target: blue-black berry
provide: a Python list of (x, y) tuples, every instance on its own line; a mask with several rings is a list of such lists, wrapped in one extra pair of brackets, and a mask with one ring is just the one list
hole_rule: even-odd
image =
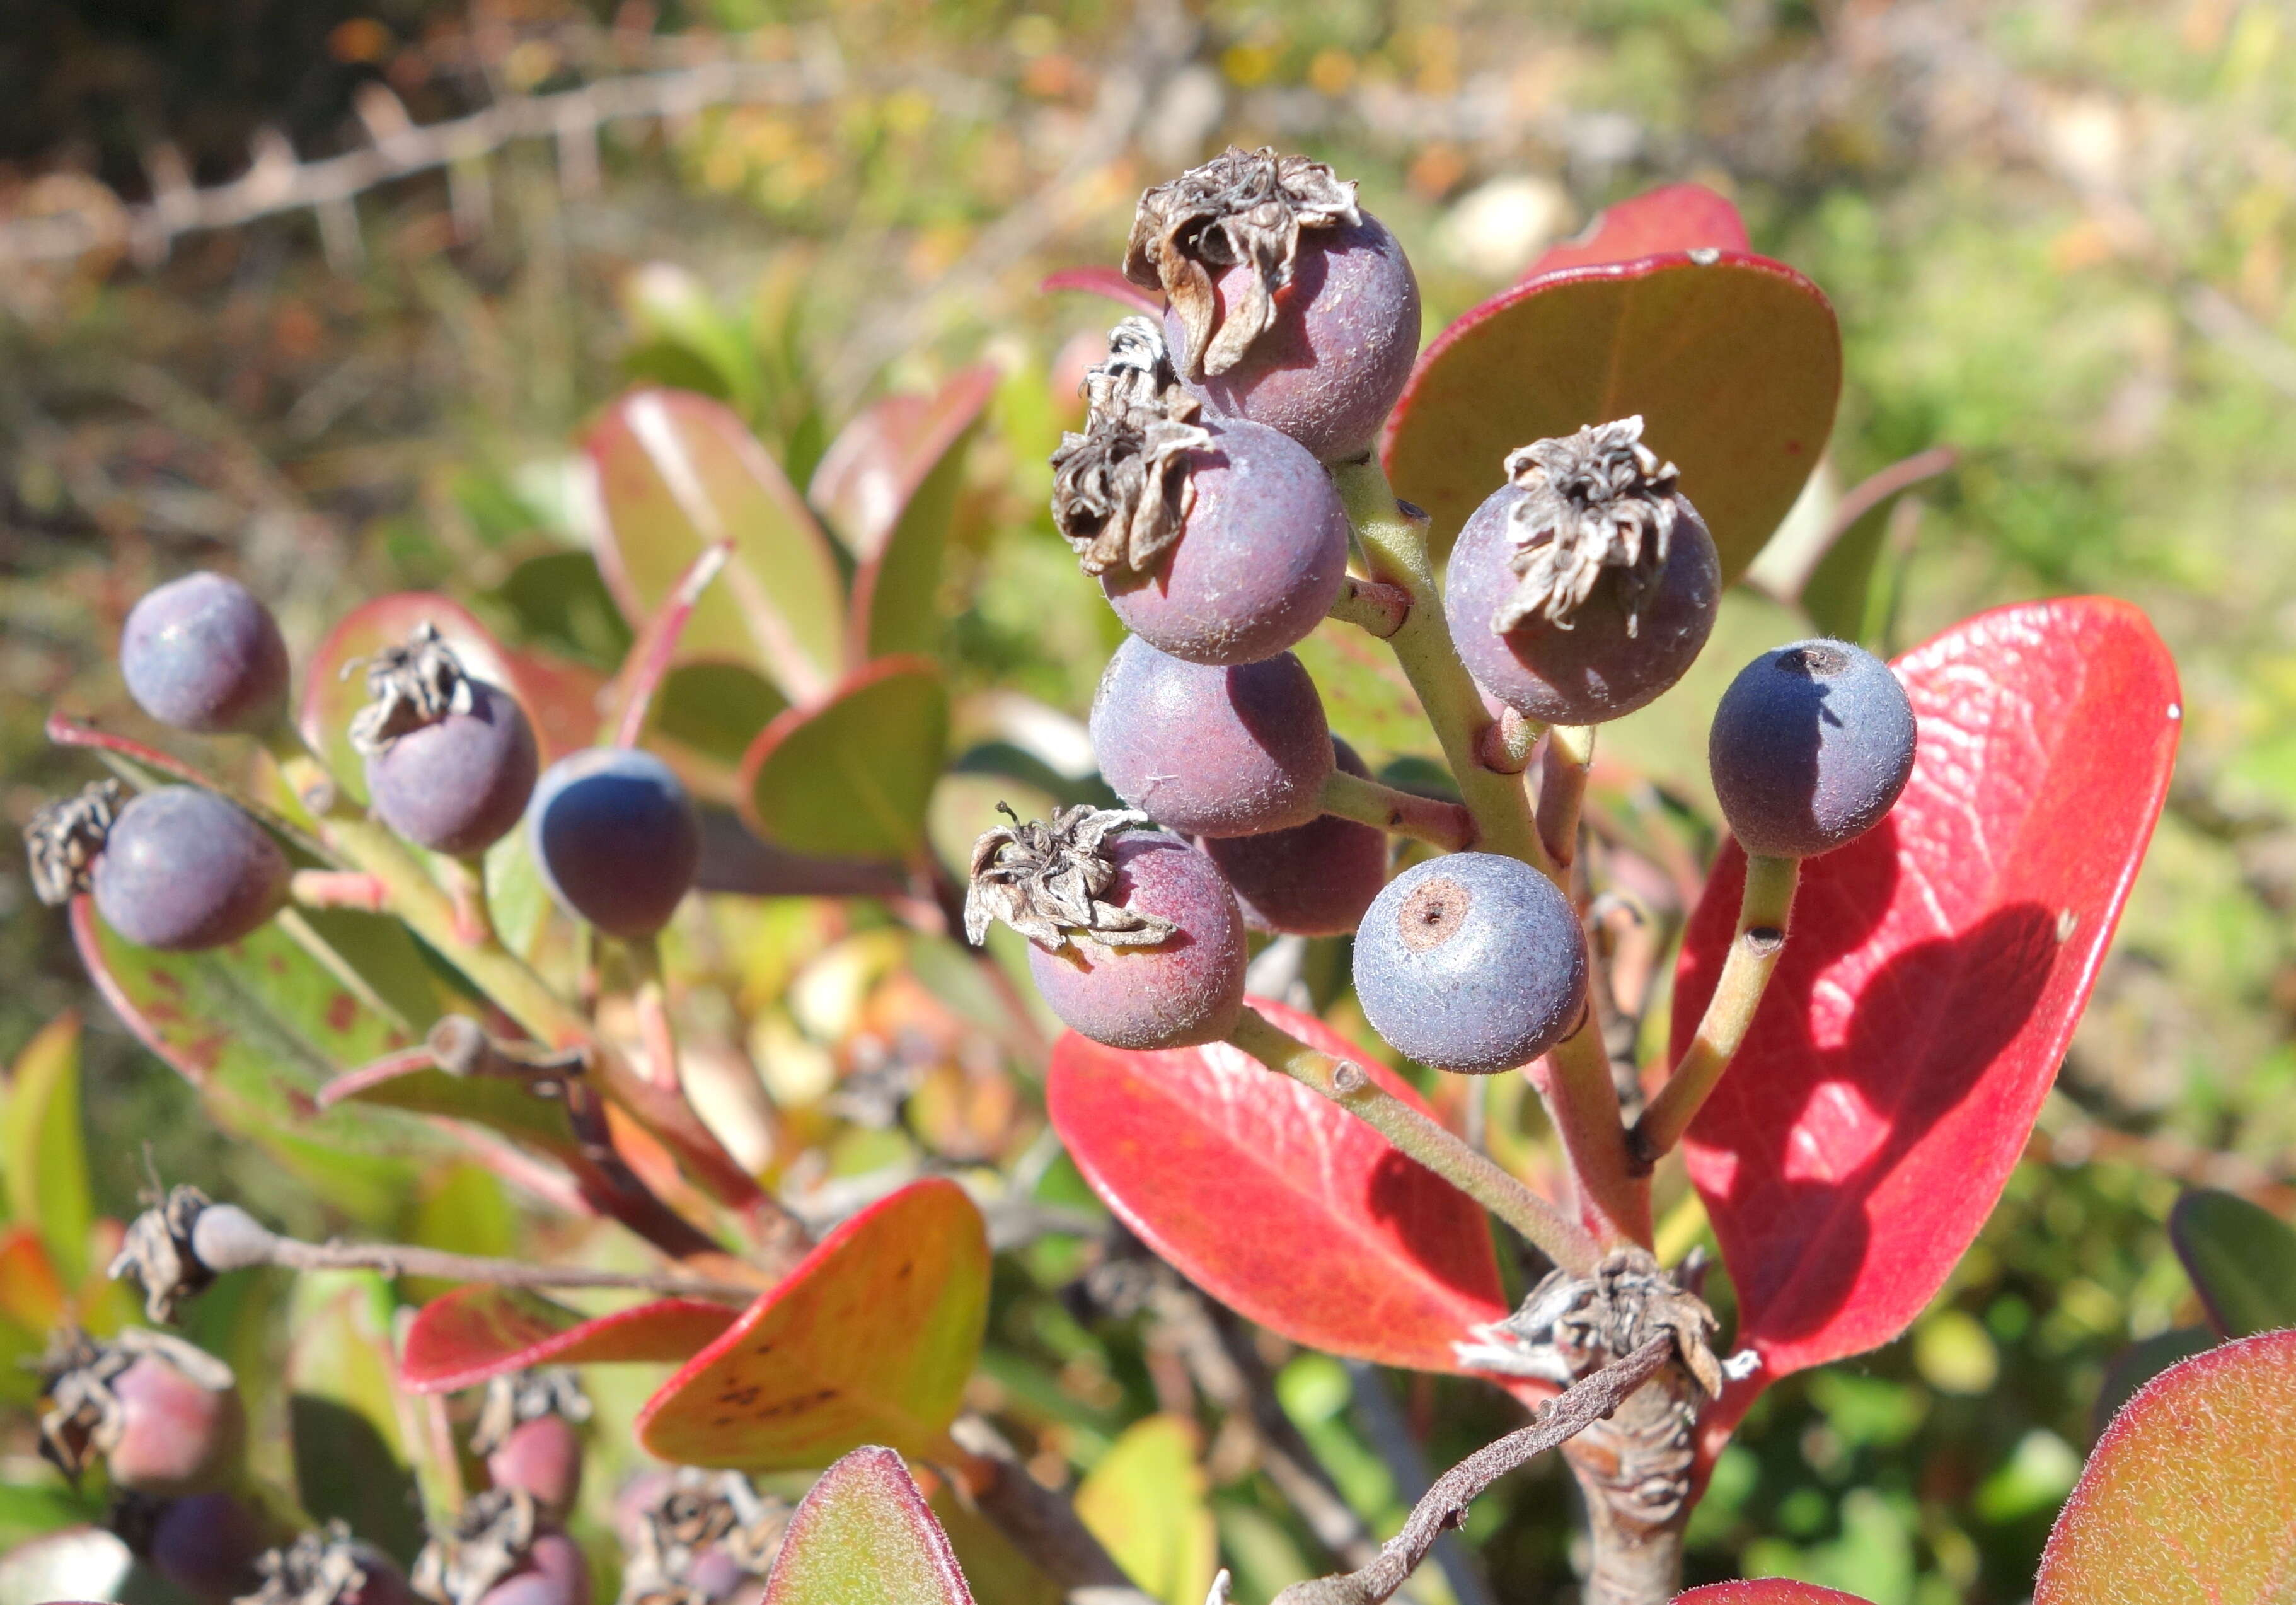
[(1767, 652), (1742, 670), (1722, 697), (1710, 733), (1710, 765), (1717, 795), (1732, 832), (1749, 853), (1796, 860), (1828, 852), (1863, 835), (1890, 811), (1910, 777), (1916, 747), (1916, 724), (1907, 694), (1886, 663), (1849, 642), (1817, 638)]
[(638, 749), (590, 747), (553, 763), (536, 788), (528, 817), (530, 846), (548, 887), (563, 907), (607, 934), (626, 937), (651, 936), (664, 926), (693, 882), (701, 852), (699, 816), (683, 784), (661, 760)]

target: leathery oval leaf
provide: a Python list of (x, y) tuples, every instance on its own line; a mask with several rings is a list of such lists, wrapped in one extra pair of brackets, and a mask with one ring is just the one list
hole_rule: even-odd
[(787, 710), (761, 732), (744, 758), (739, 794), (744, 819), (766, 842), (805, 854), (898, 862), (914, 855), (923, 838), (929, 801), (940, 772), (950, 726), (947, 692), (938, 667), (924, 658), (896, 657), (879, 661), (849, 679), (821, 705)]
[[(1385, 1364), (1430, 1371), (1459, 1372), (1452, 1343), (1506, 1313), (1484, 1214), (1465, 1195), (1398, 1152), (1370, 1126), (1227, 1043), (1154, 1053), (1115, 1050), (1068, 1033), (1055, 1045), (1047, 1080), (1047, 1107), (1054, 1126), (1086, 1179), (1135, 1233), (1198, 1286), (1248, 1318), (1301, 1344)], [(1256, 998), (1251, 1005), (1285, 1030), (1334, 1057), (1357, 1064), (1389, 1091), (1424, 1110), (1415, 1091), (1369, 1054), (1310, 1016)]]
[(849, 1452), (823, 1474), (793, 1512), (766, 1585), (762, 1605), (972, 1605), (972, 1598), (948, 1540), (898, 1453), (882, 1446), (865, 1445)]
[(2054, 1527), (2036, 1578), (2034, 1605), (2284, 1605), (2296, 1584), (2296, 1331), (2278, 1331), (2230, 1343), (2175, 1365), (2153, 1379), (2125, 1406), (2102, 1436)]
[(1675, 1596), (1674, 1605), (1870, 1605), (1863, 1597), (1784, 1577), (1718, 1583), (1693, 1588)]
[(965, 452), (978, 421), (995, 392), (1000, 374), (986, 363), (961, 372), (935, 396), (916, 423), (886, 454), (884, 498), (892, 514), (882, 526), (865, 531), (867, 558), (855, 577), (850, 628), (854, 650), (864, 661), (895, 654), (931, 652), (944, 626), (939, 600), (944, 553), (963, 483)]
[(589, 1317), (529, 1290), (472, 1284), (432, 1300), (417, 1313), (405, 1335), (399, 1363), (400, 1380), (411, 1392), (431, 1393), (458, 1390), (509, 1372), (546, 1364), (684, 1362), (720, 1336), (740, 1313), (729, 1305), (679, 1297), (655, 1300), (603, 1316)]
[(1680, 469), (1679, 488), (1702, 515), (1717, 544), (1726, 583), (1740, 575), (1794, 503), (1829, 439), (1841, 381), (1841, 337), (1833, 309), (1815, 284), (1786, 265), (1741, 251), (1700, 249), (1552, 272), (1510, 288), (1463, 315), (1423, 353), (1387, 429), (1382, 453), (1398, 494), (1430, 512), (1431, 549), (1443, 556), (1469, 514), (1504, 482), (1505, 456), (1526, 444), (1633, 414), (1644, 418), (1644, 441)]
[(1746, 252), (1751, 245), (1742, 218), (1732, 202), (1703, 185), (1685, 182), (1659, 186), (1606, 208), (1577, 236), (1551, 246), (1534, 261), (1519, 283), (1566, 268), (1628, 261), (1662, 253), (1707, 248)]
[(86, 1275), (89, 1232), (95, 1217), (81, 1115), (80, 1022), (77, 1010), (66, 1010), (38, 1030), (20, 1051), (0, 1091), (0, 1197), (4, 1197), (8, 1216), (38, 1231), (59, 1276), (75, 1284)]
[(844, 589), (826, 539), (780, 466), (730, 407), (690, 391), (647, 388), (628, 392), (612, 404), (586, 440), (602, 515), (596, 550), (603, 576), (634, 627), (652, 618), (704, 547), (730, 539), (735, 551), (726, 575), (701, 597), (683, 637), (682, 655), (750, 662), (765, 671), (793, 703), (815, 699), (833, 683), (844, 666)]
[[(1711, 1444), (1768, 1380), (1888, 1342), (1923, 1310), (1975, 1236), (2017, 1160), (2088, 995), (2164, 800), (2182, 718), (2175, 664), (2142, 613), (2116, 599), (2075, 598), (1999, 608), (1956, 626), (1896, 662), (1917, 716), (1919, 745), (1913, 776), (1891, 814), (1859, 841), (1804, 864), (1784, 954), (1736, 1060), (1689, 1130), (1684, 1154), (1715, 1227), (1742, 1308), (1739, 1341), (1759, 1353), (1763, 1368), (1709, 1414)], [(1678, 1060), (1712, 992), (1732, 937), (1743, 881), (1744, 856), (1733, 844), (1724, 852), (1688, 927), (1676, 982), (1673, 1054)]]
[(764, 1470), (819, 1467), (866, 1443), (885, 1443), (917, 1458), (947, 1452), (946, 1436), (980, 1347), (985, 1327), (990, 1262), (985, 1223), (977, 1206), (955, 1182), (934, 1177), (905, 1187), (846, 1221), (654, 1395), (637, 1417), (637, 1440), (647, 1452), (676, 1463)]
[(2220, 1337), (2241, 1338), (2296, 1326), (2296, 1230), (2260, 1206), (2235, 1194), (2214, 1189), (2198, 1189), (2183, 1194), (2172, 1209), (2169, 1224), (2171, 1241)]

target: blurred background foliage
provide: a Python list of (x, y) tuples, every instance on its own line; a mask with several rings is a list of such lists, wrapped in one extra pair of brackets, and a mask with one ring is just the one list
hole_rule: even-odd
[[(617, 389), (642, 377), (715, 391), (741, 409), (803, 485), (837, 426), (876, 395), (926, 390), (983, 356), (1004, 375), (960, 495), (944, 608), (960, 727), (983, 730), (1000, 687), (1078, 717), (1118, 628), (1049, 526), (1046, 462), (1107, 304), (1036, 287), (1049, 268), (1115, 260), (1140, 187), (1231, 142), (1302, 149), (1341, 166), (1414, 255), (1434, 332), (1614, 198), (1685, 177), (1732, 196), (1762, 251), (1800, 267), (1833, 297), (1846, 333), (1848, 385), (1826, 469), (1757, 579), (1792, 595), (1794, 535), (1866, 473), (1939, 445), (1957, 463), (1848, 538), (1857, 562), (1825, 620), (1895, 651), (1988, 604), (2074, 589), (2125, 595), (2148, 609), (2181, 663), (2189, 713), (2177, 785), (2105, 975), (2030, 1154), (1979, 1246), (1906, 1341), (1773, 1389), (1724, 1459), (1693, 1530), (1693, 1578), (1783, 1570), (1895, 1604), (2021, 1599), (2119, 1357), (2199, 1319), (2162, 1225), (2182, 1185), (2230, 1187), (2287, 1217), (2296, 1200), (2296, 12), (2282, 0), (1643, 0), (1026, 5), (997, 0), (576, 4), (576, 0), (16, 0), (0, 31), (0, 802), (12, 825), (82, 775), (39, 731), (52, 706), (130, 719), (110, 651), (129, 603), (192, 565), (242, 573), (306, 649), (356, 601), (397, 588), (448, 590), (511, 640), (611, 670), (627, 635), (582, 557), (591, 516), (570, 442)], [(1042, 1199), (1090, 1204), (1044, 1135), (1023, 1054), (948, 1002), (947, 962), (867, 904), (712, 900), (683, 1006), (736, 1074), (759, 1074), (780, 1114), (766, 1166), (793, 1192), (905, 1162), (999, 1168)], [(1211, 1526), (1248, 1601), (1320, 1566), (1313, 1538), (1201, 1401), (1155, 1314), (1077, 1272), (1103, 1251), (1051, 1236), (1003, 1264), (980, 1404), (1028, 1425), (1041, 1476), (1169, 1490)], [(94, 1207), (128, 1214), (147, 1161), (312, 1233), (342, 1223), (280, 1165), (208, 1130), (193, 1094), (117, 1028), (12, 854), (0, 868), (0, 1059), (77, 1007)], [(329, 217), (300, 208), (138, 249), (125, 210), (185, 182), (212, 185), (362, 149), (394, 107), (421, 125), (608, 81), (642, 80), (649, 108), (586, 141), (513, 138), (481, 159), (370, 189)], [(1439, 1467), (1510, 1423), (1498, 1395), (1476, 1385), (1365, 1372), (1263, 1342), (1282, 1403), (1366, 1518), (1392, 1522), (1414, 1453)], [(1601, 798), (1623, 819), (1654, 811), (1703, 852), (1702, 720), (1731, 668), (1808, 623), (1757, 586), (1740, 589), (1690, 687), (1607, 738)], [(1568, 1483), (1551, 1463), (1511, 1478), (1468, 1527), (1499, 1599), (1554, 1598), (1570, 1579)], [(393, 1230), (485, 1252), (569, 1247), (480, 1170), (430, 1176)], [(279, 1413), (277, 1285), (258, 1282), (199, 1317)], [(1334, 697), (1334, 724), (1381, 762), (1408, 755), (1372, 682)], [(700, 105), (680, 86), (723, 62), (775, 69), (766, 98)], [(995, 786), (945, 783), (943, 848), (979, 829)], [(20, 1413), (0, 1444), (9, 1481), (37, 1486)], [(1520, 1091), (1492, 1094), (1494, 1140), (1520, 1124)], [(610, 1425), (643, 1394), (602, 1375)], [(1694, 1204), (1668, 1222), (1677, 1249), (1699, 1239)], [(45, 251), (62, 217), (89, 248)]]

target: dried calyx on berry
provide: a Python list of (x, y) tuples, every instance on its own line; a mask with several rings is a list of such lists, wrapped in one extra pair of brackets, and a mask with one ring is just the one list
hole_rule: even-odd
[(90, 783), (77, 794), (40, 807), (23, 831), (34, 893), (47, 906), (60, 906), (90, 889), (93, 868), (104, 845), (111, 827), (130, 796), (127, 786), (110, 778)]
[(478, 1605), (496, 1585), (522, 1569), (544, 1530), (540, 1508), (534, 1497), (521, 1488), (495, 1488), (478, 1492), (466, 1500), (448, 1529), (435, 1533), (418, 1557), (410, 1580), (416, 1593), (440, 1605)]
[(1678, 471), (1642, 443), (1643, 419), (1636, 415), (1522, 447), (1508, 456), (1505, 466), (1512, 482), (1527, 492), (1510, 512), (1510, 532), (1515, 547), (1508, 562), (1519, 582), (1491, 620), (1493, 632), (1503, 636), (1535, 616), (1564, 630), (1605, 575), (1611, 575), (1631, 637), (1636, 630), (1640, 604), (1663, 572), (1682, 506), (1675, 490)]
[[(40, 1453), (75, 1483), (95, 1458), (118, 1453), (135, 1423), (130, 1387), (123, 1389), (120, 1380), (149, 1359), (173, 1374), (167, 1385), (223, 1398), (235, 1393), (235, 1376), (229, 1364), (181, 1338), (144, 1329), (128, 1328), (111, 1340), (99, 1341), (74, 1327), (58, 1331), (39, 1364), (42, 1394), (52, 1402), (39, 1421)], [(231, 1454), (230, 1432), (223, 1431), (214, 1444), (189, 1444), (184, 1456), (185, 1480), (194, 1480), (206, 1461), (220, 1461)], [(188, 1419), (198, 1412), (165, 1399), (156, 1405), (159, 1415), (185, 1418), (182, 1432), (192, 1435), (197, 1424)], [(144, 1480), (115, 1468), (114, 1483), (130, 1486)]]
[[(471, 712), (475, 697), (472, 681), (454, 651), (447, 646), (435, 625), (426, 621), (416, 625), (403, 646), (387, 647), (362, 662), (370, 702), (352, 716), (348, 733), (353, 748), (366, 757), (380, 754), (398, 737), (442, 720), (451, 713)], [(346, 674), (362, 660), (345, 664)]]
[(488, 1382), (471, 1441), (472, 1451), (483, 1456), (502, 1447), (519, 1426), (529, 1421), (554, 1417), (577, 1424), (590, 1420), (593, 1407), (573, 1370), (552, 1366), (493, 1377)]
[(638, 1512), (634, 1540), (626, 1558), (619, 1605), (707, 1605), (734, 1593), (743, 1580), (764, 1577), (777, 1553), (793, 1508), (784, 1501), (759, 1493), (747, 1476), (737, 1471), (711, 1471), (688, 1467), (676, 1469), (660, 1497)]
[(132, 1275), (144, 1289), (147, 1319), (173, 1323), (180, 1305), (204, 1290), (219, 1273), (268, 1263), (277, 1237), (236, 1206), (215, 1204), (197, 1187), (176, 1185), (148, 1206), (129, 1225), (107, 1272), (115, 1281)]
[(1078, 555), (1083, 572), (1095, 576), (1148, 575), (1179, 539), (1193, 498), (1187, 453), (1210, 446), (1212, 437), (1198, 419), (1200, 402), (1177, 382), (1160, 330), (1147, 317), (1132, 316), (1111, 329), (1107, 359), (1089, 371), (1084, 388), (1089, 404), (1086, 432), (1067, 432), (1051, 459), (1056, 478), (1052, 506), (1056, 526)]
[(1171, 920), (1102, 901), (1114, 886), (1118, 870), (1104, 847), (1110, 837), (1123, 829), (1155, 829), (1150, 817), (1136, 810), (1106, 810), (1081, 804), (1057, 811), (1050, 822), (1021, 820), (1007, 805), (998, 804), (1010, 822), (985, 832), (973, 847), (964, 917), (966, 934), (974, 946), (983, 942), (992, 920), (1002, 920), (1043, 948), (1057, 951), (1073, 936), (1085, 935), (1105, 947), (1152, 946), (1167, 941), (1177, 928)]
[(380, 1600), (398, 1601), (404, 1595), (404, 1582), (388, 1558), (373, 1547), (355, 1540), (344, 1521), (332, 1519), (322, 1529), (304, 1532), (289, 1543), (265, 1552), (255, 1562), (261, 1582), (253, 1593), (242, 1597), (235, 1605), (377, 1605)]
[[(1330, 167), (1301, 156), (1279, 156), (1271, 147), (1248, 152), (1232, 146), (1220, 156), (1143, 193), (1123, 262), (1126, 277), (1144, 288), (1160, 288), (1169, 299), (1187, 337), (1187, 378), (1220, 375), (1237, 365), (1275, 318), (1275, 292), (1289, 281), (1302, 230), (1361, 223), (1354, 183), (1338, 179)], [(1216, 332), (1212, 326), (1220, 311), (1213, 284), (1220, 271), (1240, 264), (1250, 268)]]

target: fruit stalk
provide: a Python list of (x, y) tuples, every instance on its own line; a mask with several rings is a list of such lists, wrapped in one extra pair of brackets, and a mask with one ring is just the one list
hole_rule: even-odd
[(1335, 767), (1324, 783), (1319, 798), (1320, 811), (1423, 841), (1447, 852), (1461, 852), (1477, 844), (1477, 827), (1473, 815), (1461, 805), (1399, 790)]
[(1267, 1066), (1301, 1082), (1382, 1132), (1398, 1149), (1454, 1185), (1575, 1275), (1589, 1275), (1598, 1255), (1593, 1239), (1549, 1204), (1451, 1132), (1389, 1092), (1357, 1066), (1336, 1060), (1293, 1037), (1247, 1006), (1228, 1041)]
[(1731, 1063), (1745, 1036), (1785, 945), (1799, 871), (1799, 860), (1750, 856), (1735, 935), (1713, 992), (1685, 1054), (1638, 1120), (1628, 1139), (1630, 1160), (1643, 1174), (1677, 1144)]
[(1536, 810), (1538, 835), (1566, 882), (1570, 868), (1576, 861), (1581, 809), (1594, 751), (1595, 726), (1551, 726), (1545, 760), (1541, 766)]
[(1581, 1202), (1582, 1213), (1596, 1223), (1608, 1245), (1629, 1240), (1647, 1247), (1652, 1236), (1648, 1190), (1632, 1173), (1618, 1091), (1595, 1009), (1590, 1007), (1575, 1032), (1552, 1049), (1546, 1060), (1546, 1076), (1537, 1082), (1560, 1136)]
[(1479, 844), (1484, 851), (1509, 854), (1552, 874), (1553, 865), (1535, 830), (1521, 784), (1484, 767), (1477, 758), (1485, 729), (1494, 722), (1450, 640), (1426, 546), (1426, 516), (1404, 513), (1374, 453), (1332, 468), (1333, 477), (1376, 581), (1400, 588), (1410, 601), (1407, 613), (1389, 642), (1441, 744), (1448, 765), (1478, 827)]
[(1354, 624), (1378, 638), (1391, 638), (1407, 617), (1411, 605), (1410, 595), (1401, 588), (1350, 575), (1344, 580), (1338, 596), (1329, 612), (1330, 618)]

